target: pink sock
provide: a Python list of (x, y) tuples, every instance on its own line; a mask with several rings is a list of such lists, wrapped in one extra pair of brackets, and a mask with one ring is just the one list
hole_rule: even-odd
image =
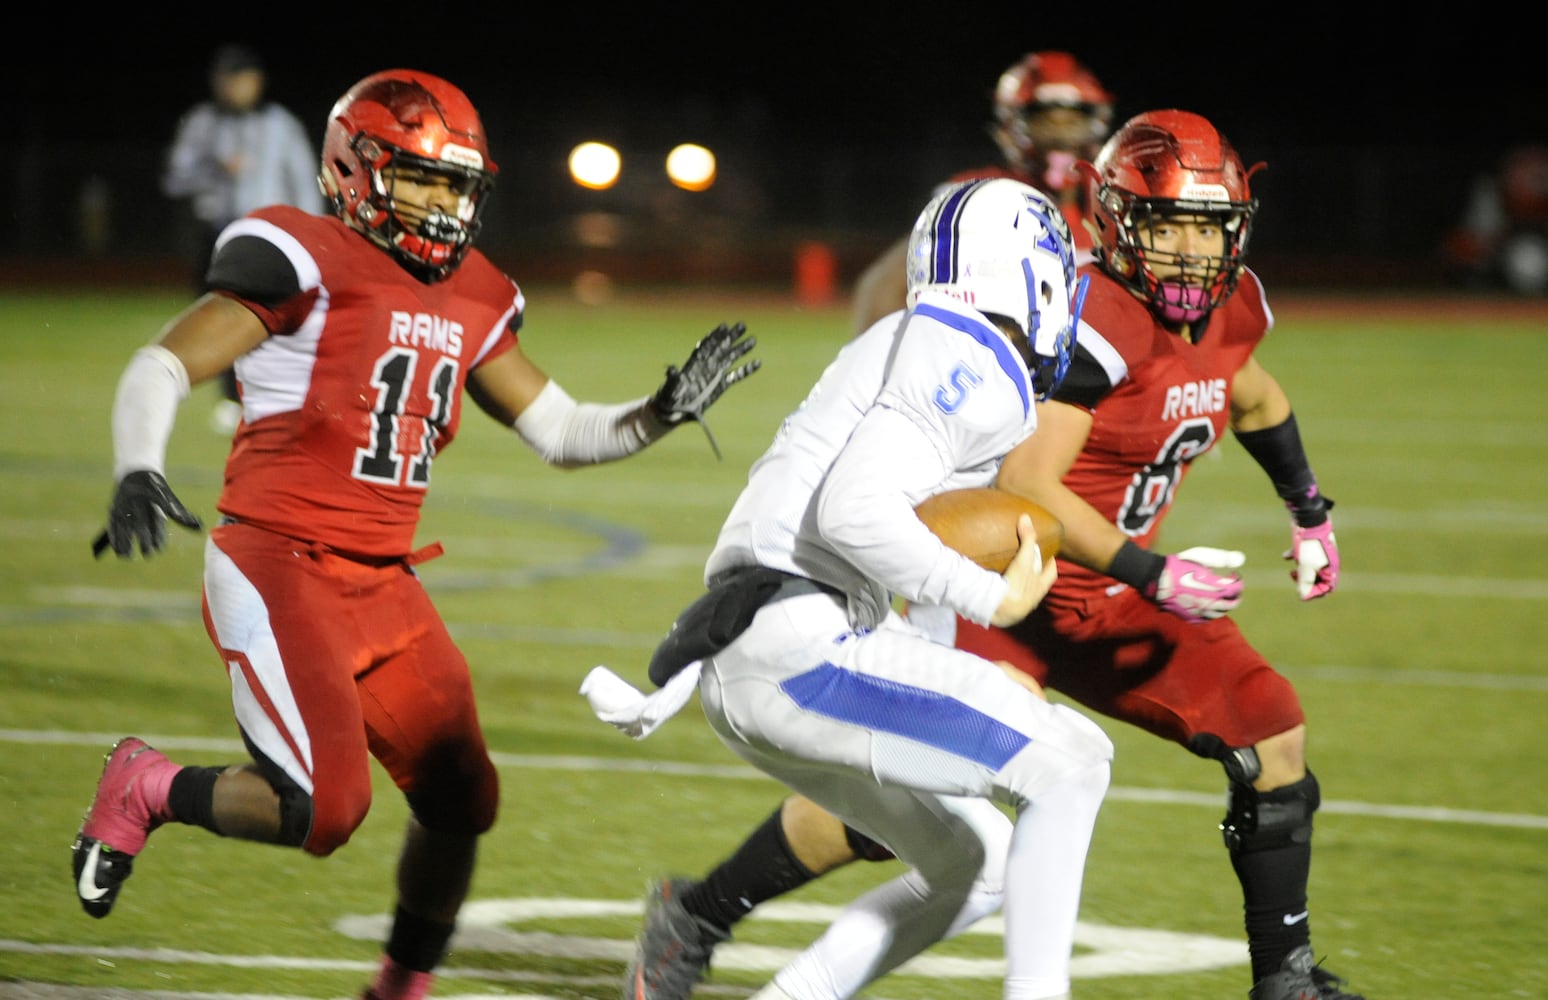
[(381, 968), (368, 995), (375, 1000), (421, 1000), (428, 996), (434, 977), (432, 973), (408, 969), (387, 956), (383, 956)]

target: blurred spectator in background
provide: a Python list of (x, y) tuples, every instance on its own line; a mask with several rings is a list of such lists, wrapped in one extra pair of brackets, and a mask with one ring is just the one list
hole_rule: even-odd
[[(1092, 240), (1085, 224), (1084, 188), (1073, 168), (1078, 159), (1092, 159), (1110, 132), (1114, 100), (1095, 75), (1069, 52), (1039, 51), (1027, 54), (1000, 75), (992, 95), (993, 118), (988, 131), (1001, 151), (1003, 163), (960, 172), (947, 180), (946, 184), (977, 178), (1007, 177), (1032, 185), (1058, 202), (1074, 237), (1078, 264), (1089, 260)], [(858, 334), (885, 315), (903, 309), (906, 289), (906, 235), (883, 252), (858, 278), (853, 295), (853, 332)]]
[(1509, 151), (1496, 172), (1476, 178), (1460, 224), (1449, 235), (1444, 251), (1456, 278), (1474, 287), (1503, 287), (1519, 294), (1538, 295), (1548, 292), (1548, 145), (1528, 145)]
[[(161, 186), (167, 197), (187, 203), (196, 232), (193, 287), (198, 295), (208, 290), (206, 274), (218, 236), (227, 224), (258, 208), (278, 204), (295, 206), (317, 215), (325, 208), (317, 180), (318, 158), (304, 125), (288, 108), (265, 99), (267, 76), (261, 58), (253, 49), (240, 45), (225, 45), (215, 52), (210, 67), (211, 96), (183, 114), (168, 152)], [(234, 430), (241, 414), (234, 373), (228, 370), (220, 380), (222, 396), (210, 418), (213, 428), (226, 434)]]

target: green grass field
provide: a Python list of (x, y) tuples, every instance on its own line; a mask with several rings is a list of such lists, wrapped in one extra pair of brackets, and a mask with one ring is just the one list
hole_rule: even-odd
[[(1322, 783), (1311, 897), (1317, 953), (1371, 1000), (1548, 997), (1548, 499), (1548, 309), (1492, 310), (1477, 304), (1283, 301), (1261, 357), (1292, 395), (1323, 488), (1335, 498), (1345, 576), (1331, 599), (1300, 605), (1279, 556), (1289, 538), (1286, 519), (1262, 474), (1232, 441), (1196, 467), (1169, 527), (1168, 547), (1207, 544), (1246, 550), (1248, 597), (1236, 616), (1261, 649), (1296, 683), (1310, 715), (1310, 760)], [(588, 668), (603, 662), (643, 685), (645, 658), (680, 606), (698, 592), (701, 563), (750, 462), (847, 335), (847, 310), (677, 292), (582, 308), (563, 289), (533, 290), (524, 344), (574, 396), (616, 401), (641, 395), (715, 322), (743, 318), (758, 337), (765, 369), (711, 412), (722, 464), (694, 427), (619, 465), (569, 472), (550, 469), (469, 406), (459, 442), (441, 459), (419, 537), (448, 549), (422, 573), (474, 666), (488, 738), (502, 768), (503, 800), (438, 997), (613, 998), (649, 877), (707, 870), (773, 809), (782, 791), (722, 748), (694, 708), (640, 744), (595, 721), (576, 689)], [(122, 364), (182, 303), (170, 294), (5, 294), (0, 313), (0, 753), (0, 997), (354, 997), (372, 968), (391, 902), (392, 868), (405, 809), (384, 780), (372, 813), (349, 845), (325, 861), (171, 826), (154, 835), (112, 917), (94, 922), (75, 901), (67, 851), (111, 740), (134, 732), (188, 763), (224, 763), (238, 754), (222, 670), (199, 623), (200, 539), (184, 531), (151, 563), (90, 559), (110, 491), (109, 405)], [(1084, 1000), (1245, 996), (1249, 985), (1237, 887), (1217, 832), (1225, 784), (1218, 767), (1114, 722), (1117, 759), (1086, 876), (1075, 993)], [(896, 872), (884, 864), (845, 869), (743, 925), (700, 993), (742, 998), (821, 926), (823, 910)], [(997, 998), (999, 941), (992, 928), (944, 945), (867, 993), (872, 998)], [(202, 386), (185, 405), (169, 451), (169, 480), (193, 509), (212, 520), (226, 443), (205, 425), (215, 390)]]

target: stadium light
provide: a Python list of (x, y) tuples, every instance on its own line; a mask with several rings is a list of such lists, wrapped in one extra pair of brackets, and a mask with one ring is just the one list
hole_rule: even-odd
[(605, 190), (612, 187), (618, 180), (621, 168), (621, 157), (616, 149), (605, 143), (589, 141), (575, 146), (569, 155), (568, 164), (572, 180), (580, 186), (594, 190)]
[(685, 190), (696, 192), (707, 190), (716, 180), (716, 158), (710, 150), (696, 144), (684, 143), (673, 148), (666, 159), (667, 175), (673, 184)]

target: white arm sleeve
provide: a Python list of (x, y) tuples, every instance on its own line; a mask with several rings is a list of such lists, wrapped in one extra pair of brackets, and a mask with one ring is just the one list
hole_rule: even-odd
[(563, 468), (575, 468), (619, 459), (639, 451), (664, 434), (668, 427), (649, 416), (649, 397), (622, 404), (608, 405), (577, 402), (551, 379), (534, 400), (518, 417), (512, 426), (521, 437), (546, 463)]
[(190, 381), (184, 365), (172, 352), (159, 345), (148, 345), (135, 352), (122, 374), (117, 387), (111, 421), (114, 450), (114, 480), (136, 470), (164, 471), (166, 447), (173, 427), (178, 406), (190, 393)]

